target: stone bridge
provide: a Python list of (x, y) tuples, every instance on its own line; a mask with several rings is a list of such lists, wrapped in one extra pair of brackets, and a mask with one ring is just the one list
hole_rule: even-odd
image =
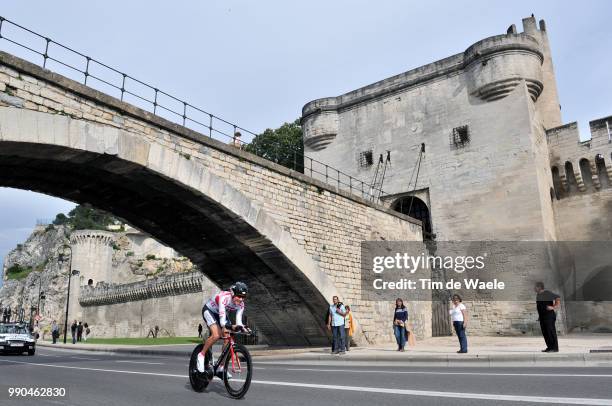
[[(422, 239), (420, 222), (369, 202), (323, 183), (202, 135), (11, 55), (0, 52), (0, 186), (32, 190), (80, 203), (89, 203), (120, 217), (191, 259), (213, 282), (224, 287), (236, 280), (245, 280), (251, 289), (248, 305), (249, 316), (270, 343), (296, 345), (315, 345), (329, 342), (324, 322), (328, 302), (335, 293), (352, 306), (358, 325), (358, 339), (374, 342), (390, 339), (389, 326), (392, 304), (363, 301), (360, 296), (360, 241), (377, 239), (416, 240)], [(430, 334), (425, 327), (421, 335)]]

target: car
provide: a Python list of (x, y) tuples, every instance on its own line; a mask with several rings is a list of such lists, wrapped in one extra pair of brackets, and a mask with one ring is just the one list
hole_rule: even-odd
[(0, 323), (0, 352), (5, 353), (17, 353), (22, 354), (25, 352), (31, 356), (35, 354), (36, 346), (36, 342), (30, 333), (27, 325), (19, 323)]

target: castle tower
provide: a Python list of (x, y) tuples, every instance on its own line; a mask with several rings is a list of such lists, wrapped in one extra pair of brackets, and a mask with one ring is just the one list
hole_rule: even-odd
[(69, 322), (75, 319), (80, 319), (82, 313), (80, 307), (78, 300), (81, 286), (90, 284), (94, 285), (99, 282), (112, 282), (112, 263), (114, 234), (110, 232), (94, 230), (80, 230), (72, 233), (70, 238), (72, 253), (72, 269), (80, 272), (79, 277), (73, 277), (71, 284), (69, 318)]
[(543, 90), (537, 101), (536, 106), (540, 116), (542, 123), (547, 130), (562, 125), (561, 110), (559, 99), (550, 46), (546, 29), (546, 25), (544, 20), (539, 20), (539, 30), (536, 24), (536, 18), (532, 16), (522, 20), (524, 33), (534, 37), (540, 44), (543, 56), (543, 60), (541, 68), (542, 74)]
[[(305, 156), (326, 164), (355, 178), (370, 182), (374, 179), (378, 157), (390, 150), (391, 167), (386, 170), (381, 203), (423, 221), (438, 241), (555, 241), (557, 236), (550, 192), (553, 186), (545, 129), (558, 126), (561, 119), (550, 49), (544, 23), (538, 28), (534, 17), (523, 19), (524, 32), (518, 32), (513, 25), (506, 33), (479, 40), (462, 52), (335, 97), (326, 97), (306, 103), (302, 111)], [(529, 309), (532, 303), (483, 303), (474, 306), (475, 318), (471, 330), (482, 334), (525, 333), (535, 328)], [(499, 309), (501, 315), (510, 306), (521, 316), (502, 328), (497, 321), (487, 316), (486, 307)], [(558, 282), (545, 261), (529, 276), (543, 281), (554, 291)], [(313, 167), (313, 176), (325, 181), (325, 168)], [(526, 285), (524, 291), (533, 289)]]

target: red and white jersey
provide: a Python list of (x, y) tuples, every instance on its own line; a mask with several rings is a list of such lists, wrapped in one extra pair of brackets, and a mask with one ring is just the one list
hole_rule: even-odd
[(227, 311), (236, 310), (236, 325), (242, 326), (242, 315), (245, 307), (243, 302), (239, 305), (234, 304), (233, 299), (232, 291), (221, 291), (208, 300), (205, 305), (211, 311), (219, 315), (220, 323), (222, 327), (226, 325), (227, 321)]

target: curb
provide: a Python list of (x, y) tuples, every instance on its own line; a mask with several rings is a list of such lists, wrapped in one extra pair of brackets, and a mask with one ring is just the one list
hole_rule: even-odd
[[(326, 361), (334, 364), (356, 362), (382, 362), (396, 365), (429, 366), (462, 366), (485, 367), (502, 365), (507, 366), (553, 366), (561, 364), (570, 364), (578, 366), (595, 366), (612, 367), (612, 353), (595, 353), (543, 354), (536, 353), (520, 354), (508, 354), (472, 355), (464, 356), (452, 354), (429, 355), (410, 355), (406, 357), (388, 354), (381, 355), (364, 353), (341, 356), (303, 352), (296, 354), (266, 354), (267, 350), (261, 351), (257, 348), (251, 348), (251, 355), (259, 361), (300, 362), (315, 362)], [(75, 350), (107, 353), (156, 356), (168, 356), (188, 358), (193, 350), (159, 350), (136, 348), (90, 348), (76, 347)], [(43, 343), (37, 345), (44, 348), (54, 348), (70, 350), (73, 348), (57, 347), (52, 344)]]

